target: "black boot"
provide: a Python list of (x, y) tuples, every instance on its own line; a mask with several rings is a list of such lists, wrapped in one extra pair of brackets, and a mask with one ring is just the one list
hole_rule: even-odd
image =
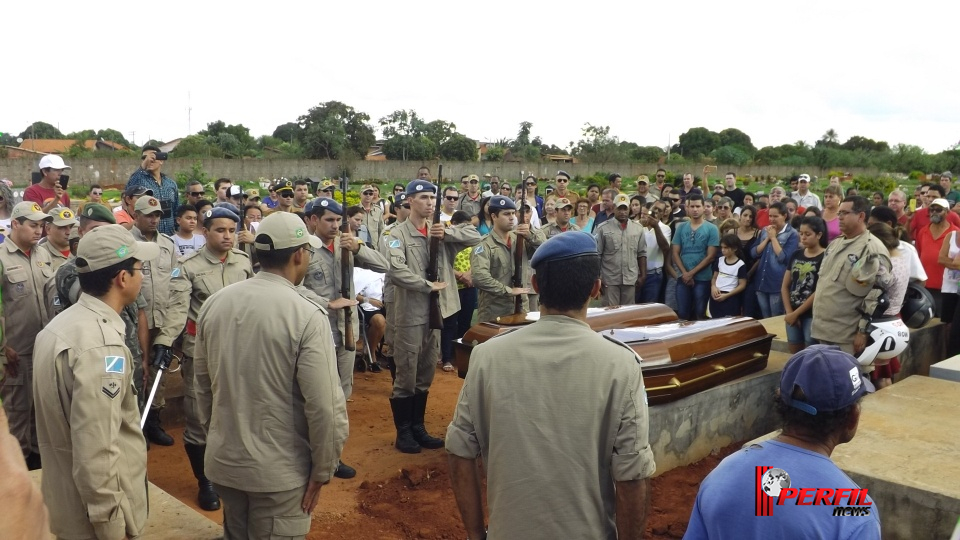
[(163, 430), (160, 423), (160, 411), (156, 409), (149, 411), (143, 432), (148, 441), (161, 446), (172, 446), (175, 440)]
[(412, 454), (421, 452), (421, 447), (414, 438), (411, 432), (411, 423), (412, 403), (413, 397), (405, 398), (391, 398), (390, 401), (397, 433), (397, 437), (395, 447), (404, 453)]
[(340, 461), (336, 470), (334, 474), (335, 477), (343, 479), (348, 479), (352, 478), (356, 476), (356, 470)]
[(211, 511), (220, 509), (221, 505), (219, 497), (214, 488), (211, 481), (205, 476), (204, 469), (204, 464), (205, 446), (189, 444), (185, 444), (185, 449), (189, 459), (193, 473), (198, 481), (198, 504), (202, 510)]
[(429, 449), (438, 449), (444, 447), (444, 440), (431, 436), (426, 430), (424, 424), (425, 409), (428, 396), (428, 392), (413, 395), (413, 401), (412, 424), (411, 429), (413, 437), (420, 446)]
[(30, 470), (37, 470), (42, 468), (41, 461), (41, 457), (39, 453), (31, 452), (25, 459), (29, 471)]

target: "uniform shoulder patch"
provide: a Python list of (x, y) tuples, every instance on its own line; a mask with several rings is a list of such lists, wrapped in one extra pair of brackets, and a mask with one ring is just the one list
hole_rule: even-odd
[(474, 253), (479, 255), (480, 254), (484, 252), (484, 249), (482, 244), (480, 245), (479, 245), (475, 248)]
[(102, 377), (101, 392), (106, 396), (112, 400), (118, 396), (122, 387), (122, 380), (114, 377)]
[(389, 247), (392, 249), (396, 249), (401, 247), (402, 243), (399, 239), (392, 239), (389, 243)]
[(104, 360), (105, 362), (105, 372), (110, 373), (123, 374), (124, 370), (125, 360), (123, 356), (106, 356)]
[(176, 278), (180, 276), (181, 274), (181, 267), (177, 267), (172, 270), (171, 275), (172, 278)]

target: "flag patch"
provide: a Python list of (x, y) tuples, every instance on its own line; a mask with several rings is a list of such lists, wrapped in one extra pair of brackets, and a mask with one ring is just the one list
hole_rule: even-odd
[(109, 373), (124, 374), (124, 357), (120, 356), (105, 356), (105, 372)]
[(400, 240), (396, 239), (390, 241), (389, 246), (389, 247), (394, 249), (396, 248), (400, 248), (401, 244)]

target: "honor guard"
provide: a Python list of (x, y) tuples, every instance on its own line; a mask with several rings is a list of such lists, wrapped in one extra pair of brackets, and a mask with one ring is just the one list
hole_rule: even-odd
[(51, 532), (58, 538), (138, 538), (143, 531), (147, 517), (146, 444), (139, 424), (141, 417), (132, 380), (131, 354), (125, 343), (125, 326), (119, 313), (137, 298), (143, 279), (143, 265), (161, 254), (156, 243), (136, 242), (131, 232), (119, 225), (107, 225), (90, 230), (79, 243), (76, 264), (82, 293), (77, 303), (59, 315), (37, 338), (37, 376), (34, 382), (38, 433), (43, 464), (42, 492), (50, 513)]
[[(156, 341), (165, 325), (173, 324), (166, 315), (169, 301), (170, 283), (177, 266), (177, 257), (179, 252), (173, 240), (164, 234), (157, 231), (163, 212), (159, 201), (153, 196), (142, 196), (136, 201), (135, 208), (134, 225), (131, 232), (138, 241), (156, 242), (160, 249), (160, 255), (154, 259), (145, 262), (142, 293), (148, 305), (146, 312), (151, 348), (143, 353), (149, 358), (161, 354), (169, 354), (172, 341), (168, 335), (175, 335), (182, 329), (170, 327), (166, 332), (167, 340)], [(174, 441), (161, 427), (160, 413), (165, 405), (164, 393), (165, 383), (162, 379), (150, 409), (144, 429), (144, 433), (150, 442), (164, 446), (172, 446)], [(149, 370), (150, 376), (147, 382), (147, 388), (151, 387), (160, 370), (151, 364)]]
[(0, 270), (2, 274), (0, 293), (2, 300), (2, 314), (5, 361), (5, 376), (0, 387), (0, 399), (9, 419), (10, 431), (18, 440), (30, 470), (40, 468), (40, 460), (33, 409), (34, 405), (32, 391), (34, 346), (37, 335), (50, 319), (42, 296), (44, 284), (55, 274), (48, 251), (38, 246), (46, 222), (51, 220), (50, 216), (42, 212), (39, 204), (32, 202), (22, 202), (14, 206), (11, 216), (11, 233), (0, 246)]
[(508, 197), (498, 195), (491, 198), (487, 209), (493, 222), (493, 227), (490, 234), (486, 235), (471, 253), (470, 266), (474, 286), (479, 290), (478, 322), (494, 321), (497, 317), (515, 313), (515, 297), (520, 294), (524, 313), (529, 309), (527, 294), (533, 292), (526, 287), (527, 279), (525, 268), (521, 269), (521, 287), (515, 287), (512, 282), (515, 272), (515, 252), (518, 234), (525, 239), (521, 261), (527, 261), (545, 240), (543, 229), (533, 229), (527, 224), (518, 225), (516, 232), (511, 230), (516, 213), (516, 204)]
[(198, 317), (194, 354), (197, 400), (202, 429), (200, 444), (206, 444), (205, 471), (223, 501), (225, 538), (302, 538), (310, 531), (311, 515), (319, 499), (321, 486), (329, 481), (336, 470), (348, 430), (345, 398), (340, 383), (329, 321), (325, 308), (307, 298), (311, 293), (297, 286), (307, 273), (311, 250), (322, 249), (320, 239), (310, 234), (301, 218), (289, 212), (275, 212), (264, 218), (258, 229), (255, 245), (262, 269), (255, 277), (229, 286), (205, 301)]
[[(340, 234), (344, 210), (334, 199), (318, 198), (308, 202), (306, 214), (309, 227), (320, 240), (322, 247), (311, 253), (310, 263), (303, 285), (327, 302), (324, 307), (329, 311), (330, 324), (337, 353), (337, 362), (341, 385), (345, 398), (350, 399), (353, 387), (353, 375), (356, 353), (345, 346), (345, 308), (353, 310), (351, 318), (352, 336), (359, 336), (359, 316), (356, 311), (355, 290), (351, 272), (348, 284), (350, 296), (342, 298), (342, 280), (343, 248), (352, 252), (353, 265), (382, 273), (387, 271), (386, 260), (380, 253), (365, 244), (353, 234)], [(341, 463), (337, 471), (337, 478), (352, 478), (357, 473), (352, 468)]]
[[(383, 300), (386, 319), (386, 327), (383, 339), (387, 367), (391, 372), (392, 379), (396, 380), (396, 367), (393, 356), (393, 339), (396, 322), (397, 312), (395, 304), (395, 287), (390, 280), (388, 272), (384, 279)], [(410, 207), (407, 201), (407, 196), (405, 192), (400, 192), (395, 199), (396, 222), (386, 226), (379, 247), (380, 252), (387, 258), (389, 254), (389, 242), (384, 241), (393, 229), (408, 219), (410, 212)]]
[[(437, 203), (435, 185), (423, 180), (409, 182), (406, 191), (410, 214), (406, 221), (396, 226), (384, 240), (388, 242), (389, 266), (388, 277), (395, 287), (396, 325), (394, 336), (394, 356), (397, 372), (391, 399), (391, 406), (397, 431), (396, 448), (405, 453), (419, 453), (422, 447), (433, 449), (443, 447), (443, 441), (429, 435), (424, 426), (425, 409), (439, 354), (439, 331), (429, 328), (429, 304), (431, 291), (439, 291), (441, 316), (445, 318), (457, 313), (460, 307), (452, 261), (460, 250), (477, 245), (480, 241), (480, 235), (472, 224), (464, 224), (446, 228), (439, 222), (429, 224)], [(434, 237), (440, 241), (437, 270), (439, 280), (434, 283), (425, 278), (429, 264), (429, 244)]]
[(201, 445), (202, 431), (197, 414), (193, 357), (196, 335), (196, 322), (203, 303), (211, 296), (227, 286), (253, 277), (252, 265), (247, 254), (235, 247), (236, 232), (240, 219), (236, 214), (224, 208), (214, 208), (203, 213), (202, 232), (205, 238), (204, 246), (182, 258), (171, 282), (171, 296), (169, 308), (169, 317), (171, 324), (164, 326), (155, 342), (170, 346), (177, 337), (167, 330), (186, 328), (183, 333), (181, 371), (184, 383), (184, 404), (185, 426), (183, 434), (185, 448), (194, 475), (198, 481), (198, 503), (202, 509), (210, 511), (220, 509), (219, 498), (211, 483), (204, 474), (204, 460), (205, 446)]

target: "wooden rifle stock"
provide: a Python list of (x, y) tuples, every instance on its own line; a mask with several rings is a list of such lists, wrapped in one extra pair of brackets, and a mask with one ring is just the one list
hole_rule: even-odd
[[(342, 248), (340, 265), (341, 275), (341, 294), (342, 298), (347, 299), (351, 298), (350, 292), (352, 283), (352, 253), (350, 249), (346, 248)], [(344, 326), (343, 345), (345, 350), (350, 351), (356, 351), (356, 339), (353, 333), (352, 322), (353, 315), (351, 306), (344, 306)], [(341, 234), (349, 233), (349, 223), (346, 217), (346, 211), (347, 205), (346, 194), (348, 183), (346, 176), (341, 179), (341, 187), (343, 211), (343, 218), (341, 228)]]
[[(440, 240), (439, 238), (430, 237), (429, 246), (429, 258), (426, 278), (430, 283), (439, 282), (439, 262)], [(443, 319), (440, 307), (440, 291), (431, 291), (428, 298), (429, 306), (429, 328), (435, 330), (442, 330), (443, 326)], [(438, 180), (435, 184), (435, 208), (432, 224), (440, 222), (441, 205), (440, 194), (440, 184), (442, 181), (442, 163), (438, 168)]]
[[(514, 272), (512, 279), (512, 285), (515, 289), (524, 287), (523, 278), (523, 265), (524, 237), (517, 233), (516, 235), (515, 250), (513, 254)], [(518, 204), (517, 214), (518, 222), (518, 227), (524, 224), (525, 216), (525, 191), (524, 196)], [(523, 306), (523, 294), (515, 295), (515, 314), (519, 314), (524, 313)]]

